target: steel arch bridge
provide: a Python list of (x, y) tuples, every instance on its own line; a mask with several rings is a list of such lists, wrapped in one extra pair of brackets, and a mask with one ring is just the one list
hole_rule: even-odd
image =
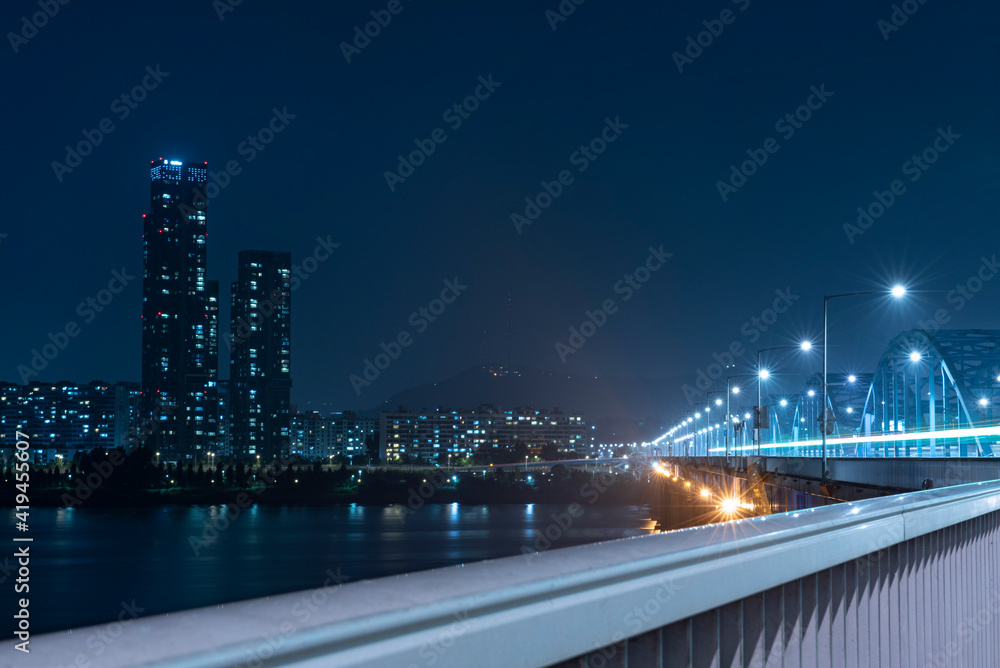
[(869, 386), (857, 431), (859, 442), (855, 454), (861, 456), (993, 456), (992, 437), (976, 436), (938, 443), (933, 439), (877, 444), (864, 441), (864, 436), (968, 428), (992, 422), (991, 408), (992, 398), (1000, 389), (1000, 330), (942, 330), (934, 332), (916, 329), (903, 332), (889, 342), (879, 361)]
[(1000, 330), (912, 330), (901, 332), (888, 343), (871, 374), (828, 374), (828, 408), (833, 416), (833, 426), (825, 441), (820, 433), (823, 378), (818, 372), (810, 375), (798, 394), (772, 394), (761, 397), (763, 405), (771, 407), (768, 426), (762, 429), (760, 445), (747, 440), (752, 432), (749, 405), (737, 404), (729, 417), (746, 428), (731, 434), (736, 427), (727, 420), (724, 439), (693, 440), (687, 447), (696, 452), (727, 452), (744, 453), (758, 448), (767, 455), (799, 457), (823, 456), (846, 457), (1000, 457), (1000, 420), (993, 419), (993, 403), (1000, 403)]
[[(849, 436), (858, 434), (866, 393), (873, 378), (873, 374), (829, 374), (828, 379), (828, 407), (836, 418), (834, 422), (832, 437)], [(807, 378), (805, 390), (796, 397), (794, 416), (791, 422), (793, 441), (819, 437), (820, 405), (822, 401), (822, 374), (814, 373)]]

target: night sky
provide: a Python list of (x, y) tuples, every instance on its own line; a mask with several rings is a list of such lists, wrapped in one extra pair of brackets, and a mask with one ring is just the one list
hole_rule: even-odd
[[(997, 232), (1000, 132), (996, 3), (908, 2), (894, 18), (891, 2), (765, 3), (753, 0), (658, 4), (588, 0), (556, 22), (557, 2), (239, 2), (68, 2), (40, 30), (24, 29), (22, 18), (40, 11), (35, 1), (4, 2), (0, 24), (7, 36), (0, 58), (3, 73), (5, 206), (0, 225), (0, 267), (5, 287), (2, 379), (21, 382), (17, 367), (73, 320), (81, 332), (34, 380), (140, 380), (141, 216), (148, 208), (150, 159), (204, 160), (219, 175), (231, 160), (240, 172), (209, 194), (209, 278), (222, 282), (222, 331), (228, 330), (228, 289), (240, 249), (290, 250), (294, 264), (314, 269), (293, 291), (292, 403), (326, 410), (371, 408), (406, 387), (444, 379), (485, 360), (573, 374), (677, 379), (677, 393), (662, 398), (666, 412), (687, 408), (680, 387), (736, 341), (751, 350), (822, 337), (822, 295), (905, 285), (913, 292), (901, 303), (879, 297), (831, 303), (831, 370), (871, 371), (889, 338), (943, 311), (949, 328), (1000, 328), (995, 307), (1000, 281), (985, 280), (970, 300), (950, 291), (988, 270), (1000, 249)], [(348, 379), (404, 331), (413, 341), (359, 396)], [(603, 326), (563, 363), (555, 347), (609, 298), (615, 307)], [(136, 278), (90, 323), (77, 307), (123, 269)], [(813, 357), (783, 356), (776, 372), (790, 388), (821, 363)], [(626, 301), (625, 278), (661, 250), (670, 255)], [(454, 281), (467, 287), (425, 327), (419, 314)], [(778, 299), (787, 290), (788, 309), (764, 333), (751, 323)], [(511, 219), (546, 190), (559, 193), (530, 224)], [(734, 190), (718, 185), (752, 156), (768, 158)], [(844, 229), (877, 199), (893, 203), (865, 229)], [(101, 142), (67, 172), (67, 147), (85, 141), (85, 132)], [(392, 21), (355, 49), (355, 28), (373, 22), (372, 10)], [(410, 175), (397, 156), (418, 150), (415, 142), (435, 148)], [(317, 238), (339, 245), (324, 262), (302, 264), (318, 247)], [(937, 160), (923, 169), (909, 161), (939, 140)], [(781, 120), (809, 102), (804, 123)], [(138, 86), (141, 102), (120, 99)], [(471, 113), (452, 109), (470, 96)]]

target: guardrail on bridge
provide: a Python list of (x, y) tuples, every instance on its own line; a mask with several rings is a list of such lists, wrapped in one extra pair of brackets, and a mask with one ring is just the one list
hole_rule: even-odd
[[(196, 668), (243, 666), (349, 666), (383, 668), (502, 666), (910, 666), (1000, 666), (1000, 480), (919, 492), (490, 561), (135, 620), (101, 658), (101, 666), (182, 666)], [(90, 629), (33, 638), (30, 666), (72, 665)]]

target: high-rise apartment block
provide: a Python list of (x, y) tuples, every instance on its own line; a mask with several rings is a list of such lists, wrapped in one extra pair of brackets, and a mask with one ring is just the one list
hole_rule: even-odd
[(161, 159), (151, 162), (150, 211), (144, 215), (141, 393), (141, 415), (150, 425), (150, 446), (161, 452), (163, 460), (205, 460), (215, 444), (218, 367), (218, 282), (207, 280), (207, 199), (205, 191), (208, 170), (205, 164)]
[(396, 412), (382, 412), (380, 422), (380, 448), (389, 463), (410, 456), (418, 457), (425, 462), (442, 463), (450, 458), (454, 461), (475, 454), (486, 454), (512, 448), (521, 443), (529, 452), (540, 454), (544, 446), (553, 446), (562, 453), (589, 447), (586, 422), (582, 414), (564, 414), (558, 407), (549, 412), (526, 406), (503, 410), (487, 404), (479, 406), (476, 410), (450, 411), (440, 408), (436, 410), (415, 412), (400, 406)]
[(288, 252), (250, 250), (239, 252), (237, 280), (231, 284), (231, 327), (228, 341), (230, 356), (230, 377), (229, 394), (232, 417), (229, 432), (232, 455), (237, 458), (260, 458), (265, 462), (287, 454), (290, 446), (291, 330), (291, 258)]

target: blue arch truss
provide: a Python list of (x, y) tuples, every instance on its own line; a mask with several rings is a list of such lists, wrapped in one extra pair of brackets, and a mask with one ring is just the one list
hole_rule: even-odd
[(866, 435), (891, 433), (934, 432), (992, 424), (994, 397), (1000, 393), (1000, 330), (944, 330), (933, 332), (915, 329), (902, 332), (889, 342), (879, 361), (869, 386), (857, 433), (859, 437), (858, 455), (887, 456), (994, 456), (993, 437), (972, 437), (950, 441), (930, 438), (926, 441), (908, 441), (904, 444), (872, 444), (863, 441)]

